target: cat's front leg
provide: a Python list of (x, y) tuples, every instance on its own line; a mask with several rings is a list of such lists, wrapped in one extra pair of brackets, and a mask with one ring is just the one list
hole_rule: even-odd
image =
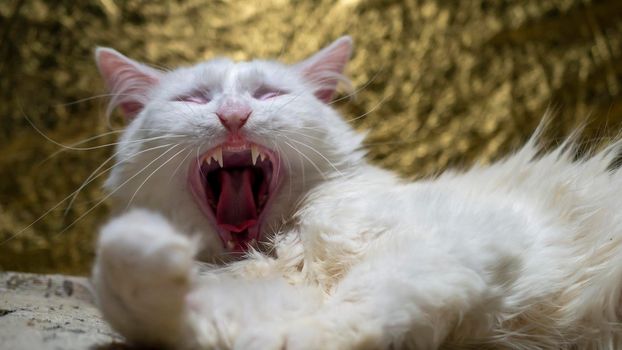
[(214, 349), (230, 349), (240, 333), (269, 321), (274, 322), (307, 314), (318, 307), (321, 297), (318, 290), (297, 285), (297, 263), (301, 257), (301, 248), (294, 236), (284, 237), (275, 248), (282, 253), (280, 258), (271, 258), (258, 253), (238, 262), (197, 273), (193, 260), (196, 244), (176, 231), (165, 218), (157, 214), (142, 210), (134, 210), (115, 219), (102, 228), (98, 245), (97, 257), (93, 273), (93, 282), (99, 306), (106, 320), (132, 343), (152, 345), (165, 345), (175, 348)]
[(132, 343), (179, 346), (179, 339), (190, 335), (187, 323), (186, 297), (195, 282), (195, 273), (193, 268), (194, 242), (179, 233), (160, 215), (144, 210), (134, 210), (111, 221), (101, 229), (97, 250), (97, 256), (93, 272), (93, 283), (99, 308), (108, 322)]

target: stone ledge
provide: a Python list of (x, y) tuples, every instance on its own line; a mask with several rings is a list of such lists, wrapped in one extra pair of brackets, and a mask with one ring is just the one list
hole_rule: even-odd
[(8, 272), (0, 272), (0, 349), (23, 350), (42, 349), (61, 350), (94, 349), (99, 350), (130, 349), (124, 345), (120, 336), (113, 332), (103, 320), (94, 304), (87, 278), (58, 275), (42, 275)]

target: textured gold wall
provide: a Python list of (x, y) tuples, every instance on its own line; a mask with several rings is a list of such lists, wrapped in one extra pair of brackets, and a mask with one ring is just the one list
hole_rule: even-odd
[[(359, 91), (356, 98), (339, 106), (358, 129), (371, 129), (368, 140), (371, 160), (411, 176), (429, 175), (450, 166), (467, 165), (475, 159), (492, 160), (523, 144), (548, 106), (557, 111), (549, 137), (554, 142), (590, 115), (589, 136), (610, 135), (622, 127), (622, 0), (444, 1), (289, 1), (285, 0), (221, 1), (144, 1), (2, 0), (0, 6), (0, 269), (86, 273), (92, 256), (95, 227), (106, 218), (106, 205), (99, 205), (70, 228), (64, 229), (93, 207), (104, 194), (98, 189), (103, 177), (86, 187), (65, 213), (66, 202), (54, 207), (75, 189), (112, 152), (109, 147), (55, 154), (61, 148), (34, 131), (28, 119), (48, 137), (67, 145), (111, 130), (103, 115), (105, 100), (98, 96), (104, 92), (92, 60), (92, 49), (97, 45), (111, 46), (130, 56), (155, 65), (171, 67), (223, 54), (240, 60), (254, 57), (279, 58), (292, 63), (344, 33), (353, 35), (357, 48), (348, 71)], [(112, 134), (84, 145), (93, 146), (114, 142)], [(119, 128), (119, 121), (115, 119), (112, 128)]]

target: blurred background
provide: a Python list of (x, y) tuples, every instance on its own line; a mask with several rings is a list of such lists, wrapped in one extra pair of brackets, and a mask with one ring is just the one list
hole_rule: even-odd
[[(320, 1), (256, 0), (203, 1), (191, 0), (162, 1), (114, 0), (2, 0), (0, 10), (0, 270), (87, 274), (91, 266), (96, 228), (105, 220), (108, 209), (100, 188), (104, 174), (84, 187), (70, 207), (68, 198), (113, 151), (107, 144), (114, 142), (123, 123), (118, 115), (109, 123), (105, 117), (105, 92), (91, 56), (96, 46), (110, 46), (138, 60), (160, 67), (173, 67), (224, 54), (239, 60), (260, 57), (296, 62), (345, 33), (353, 36), (357, 47), (347, 71), (358, 91), (355, 98), (342, 101), (337, 106), (358, 130), (370, 130), (367, 142), (370, 160), (412, 178), (432, 175), (450, 167), (464, 167), (477, 161), (487, 163), (504, 156), (524, 143), (548, 109), (555, 112), (545, 140), (553, 146), (581, 123), (588, 123), (583, 140), (590, 145), (616, 135), (622, 128), (622, 0), (431, 1), (363, 0)], [(70, 145), (93, 137), (79, 146), (87, 150), (67, 150), (57, 144)]]

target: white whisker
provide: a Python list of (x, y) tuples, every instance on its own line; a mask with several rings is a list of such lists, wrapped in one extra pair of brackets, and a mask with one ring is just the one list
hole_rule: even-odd
[[(293, 178), (293, 173), (291, 163), (287, 157), (283, 157), (286, 164), (288, 168), (289, 184), (288, 194), (288, 198), (291, 198), (292, 194)], [(277, 151), (281, 154), (283, 154), (282, 150), (281, 149), (277, 143), (273, 143)], [(277, 176), (278, 178), (278, 174), (277, 172)]]
[(139, 186), (135, 191), (134, 193), (128, 202), (126, 209), (130, 207), (135, 197), (140, 190), (144, 185), (156, 172), (167, 164), (172, 160), (178, 155), (187, 149), (185, 148), (176, 153), (167, 160), (164, 162), (159, 166), (145, 178), (145, 179)]
[[(7, 238), (0, 242), (0, 246), (10, 241), (40, 221), (66, 201), (71, 198), (84, 188), (84, 187), (98, 178), (116, 165), (114, 165), (106, 169), (101, 172), (96, 176), (90, 179), (88, 182), (84, 183), (77, 189), (53, 206), (40, 216), (28, 225), (17, 232), (11, 235)], [(148, 150), (170, 146), (170, 145), (164, 145), (158, 146)], [(137, 153), (142, 153), (142, 151)]]
[(60, 234), (66, 231), (74, 225), (85, 216), (114, 194), (121, 188), (132, 180), (139, 175), (150, 166), (164, 156), (169, 152), (178, 146), (177, 144), (172, 146), (150, 162), (144, 167), (133, 175), (127, 179), (120, 185), (115, 189), (109, 193), (105, 196), (93, 206), (61, 231), (57, 234)]
[(377, 108), (381, 106), (388, 97), (387, 95), (383, 96), (381, 100), (369, 110), (366, 112), (356, 117), (347, 120), (347, 122), (352, 122), (362, 118), (376, 110)]
[[(116, 163), (107, 168), (94, 177), (93, 176), (96, 172), (100, 170), (105, 164), (122, 152), (121, 149), (108, 158), (97, 168), (91, 173), (83, 183), (77, 190), (73, 192), (72, 197), (65, 210), (64, 215), (66, 216), (72, 205), (75, 200), (79, 194), (79, 192), (94, 180), (116, 166)], [(132, 154), (132, 158), (140, 154), (150, 151), (170, 146), (175, 144), (170, 144), (162, 145), (149, 148), (140, 151)]]
[[(122, 94), (112, 94), (108, 93), (110, 94), (101, 94), (88, 97), (69, 102), (61, 104), (56, 105), (59, 106), (64, 106), (62, 107), (78, 104), (84, 102), (102, 98), (114, 97)], [(129, 94), (125, 96), (134, 96)]]
[(139, 143), (157, 140), (164, 139), (175, 138), (188, 137), (185, 135), (159, 135), (161, 136), (156, 136), (143, 139), (138, 139), (126, 141), (122, 141), (105, 144), (96, 146), (86, 147), (73, 147), (61, 144), (51, 139), (47, 139), (57, 145), (62, 147), (67, 150), (80, 151), (85, 151), (99, 149), (107, 147), (115, 146), (121, 144), (128, 144)]
[(326, 181), (325, 173), (324, 175), (323, 171), (317, 166), (318, 165), (306, 155), (302, 152), (286, 141), (282, 141), (300, 155), (309, 161), (311, 164)]
[(290, 141), (294, 142), (305, 147), (306, 147), (312, 151), (317, 154), (325, 160), (340, 176), (343, 176), (343, 174), (328, 158), (311, 146), (308, 145), (303, 142), (290, 138), (284, 135), (283, 136), (285, 137)]
[(189, 157), (192, 153), (193, 152), (188, 152), (188, 153), (179, 163), (173, 172), (169, 179), (168, 184), (169, 182), (169, 185), (172, 180), (174, 178), (181, 167)]
[(385, 62), (383, 64), (365, 84), (353, 91), (339, 98), (333, 100), (329, 103), (327, 104), (331, 105), (355, 95), (366, 88), (378, 77), (380, 73), (384, 71)]

